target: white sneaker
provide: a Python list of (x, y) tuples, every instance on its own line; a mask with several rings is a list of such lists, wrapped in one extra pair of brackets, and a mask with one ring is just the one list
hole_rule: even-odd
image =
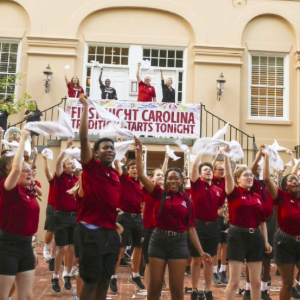
[(49, 263), (49, 261), (50, 261), (52, 257), (49, 248), (47, 251), (44, 247), (43, 252), (43, 257), (46, 262)]
[(71, 275), (71, 277), (76, 277), (79, 273), (79, 271), (77, 267), (73, 267), (75, 268), (72, 268)]

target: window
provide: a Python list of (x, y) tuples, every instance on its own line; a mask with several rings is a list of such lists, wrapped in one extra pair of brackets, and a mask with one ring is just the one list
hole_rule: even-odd
[(149, 59), (151, 63), (151, 66), (155, 67), (176, 68), (182, 68), (183, 66), (183, 50), (177, 50), (155, 49), (143, 49), (143, 60)]
[(102, 64), (111, 65), (128, 65), (128, 62), (129, 48), (114, 47), (100, 46), (89, 46), (88, 49), (88, 62), (89, 64), (92, 60), (97, 61), (102, 65)]
[(287, 93), (287, 75), (288, 73), (286, 69), (287, 63), (287, 56), (270, 54), (251, 54), (250, 65), (251, 74), (250, 91), (250, 118), (255, 119), (287, 119), (287, 107), (286, 102), (288, 98)]
[[(0, 79), (6, 78), (8, 76), (12, 76), (16, 74), (17, 72), (17, 63), (18, 53), (19, 43), (15, 42), (12, 42), (0, 41)], [(16, 85), (13, 83), (4, 88), (0, 88), (0, 99), (5, 98), (11, 98), (14, 93), (15, 93), (15, 89)]]

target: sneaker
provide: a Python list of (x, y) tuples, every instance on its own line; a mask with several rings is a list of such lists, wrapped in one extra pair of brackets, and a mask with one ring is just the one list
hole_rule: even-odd
[(191, 270), (189, 266), (187, 266), (185, 272), (185, 276), (186, 276), (190, 277), (191, 275)]
[(129, 280), (135, 284), (137, 288), (142, 289), (142, 290), (146, 288), (145, 287), (141, 280), (142, 279), (138, 276), (139, 277), (133, 277), (132, 274), (129, 278)]
[(267, 286), (271, 286), (271, 277), (269, 276), (267, 284)]
[(71, 277), (76, 277), (79, 273), (79, 271), (77, 267), (73, 267), (75, 268), (72, 268), (71, 275)]
[(280, 276), (280, 273), (278, 268), (276, 271), (276, 275), (279, 276)]
[(191, 300), (198, 300), (198, 296), (199, 296), (197, 291), (192, 291), (191, 296)]
[(300, 271), (298, 271), (295, 281), (298, 283), (299, 283)]
[(117, 285), (117, 278), (112, 278), (110, 281), (109, 285), (109, 289), (113, 292), (116, 293), (118, 292)]
[(71, 276), (64, 276), (63, 278), (64, 284), (64, 288), (67, 290), (71, 290), (72, 288), (71, 280)]
[(51, 256), (50, 250), (46, 250), (44, 247), (43, 252), (43, 257), (45, 261), (45, 262), (49, 263), (49, 261), (50, 261), (52, 257)]
[(49, 269), (50, 271), (54, 271), (55, 264), (55, 260), (56, 259), (52, 258), (51, 259), (49, 262)]
[(295, 287), (296, 291), (300, 294), (300, 286), (297, 284)]
[(265, 291), (261, 291), (261, 299), (264, 300), (272, 300), (269, 295), (268, 291), (266, 289)]
[(251, 300), (250, 290), (245, 290), (243, 298), (243, 300)]
[(139, 271), (139, 275), (143, 280), (145, 277), (145, 268)]
[(226, 276), (226, 272), (224, 271), (223, 270), (220, 274), (221, 279), (221, 283), (224, 284), (228, 284), (228, 281)]
[(198, 299), (201, 300), (205, 300), (206, 296), (204, 291), (199, 291), (198, 294)]
[(57, 293), (61, 292), (61, 289), (59, 285), (59, 279), (57, 278), (52, 278), (51, 281), (51, 288), (53, 292), (57, 292)]
[(206, 300), (213, 300), (212, 291), (207, 291), (206, 290), (205, 295)]
[(213, 273), (213, 283), (216, 284), (221, 284), (221, 280), (220, 276), (216, 273)]
[(300, 299), (300, 295), (297, 290), (296, 287), (293, 287), (292, 290), (292, 298), (295, 299)]

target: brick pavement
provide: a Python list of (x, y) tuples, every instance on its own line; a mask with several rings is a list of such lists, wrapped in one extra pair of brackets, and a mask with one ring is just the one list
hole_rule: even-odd
[[(42, 254), (42, 244), (37, 245), (37, 251), (39, 255), (40, 260), (39, 264), (37, 268), (34, 282), (33, 295), (33, 300), (71, 300), (71, 291), (67, 291), (63, 289), (61, 293), (58, 294), (51, 292), (50, 281), (52, 274), (48, 269), (48, 264), (43, 261)], [(135, 294), (135, 286), (128, 281), (130, 274), (131, 269), (127, 267), (120, 267), (118, 274), (118, 294), (114, 294), (109, 291), (108, 299), (115, 300), (127, 300), (132, 299)], [(218, 300), (224, 299), (225, 293), (225, 287), (213, 287), (213, 296)], [(276, 267), (274, 266), (271, 270), (272, 284), (271, 289), (275, 287), (280, 287), (281, 283), (280, 276), (275, 276)], [(171, 299), (170, 294), (168, 289), (163, 292), (162, 300), (167, 300)], [(279, 296), (278, 292), (271, 291), (270, 294), (272, 300), (279, 300)], [(191, 277), (185, 277), (185, 281), (184, 286), (191, 286)], [(244, 288), (245, 284), (245, 279), (241, 278), (240, 288)], [(190, 294), (185, 294), (184, 299), (190, 299)], [(140, 299), (144, 300), (146, 296), (139, 297), (135, 296), (135, 299)], [(75, 289), (75, 280), (72, 280), (72, 284)], [(236, 299), (242, 300), (242, 296), (237, 296)], [(168, 286), (168, 274), (166, 274), (166, 281)], [(203, 280), (203, 271), (201, 273), (200, 279)], [(62, 279), (61, 284), (62, 286)]]

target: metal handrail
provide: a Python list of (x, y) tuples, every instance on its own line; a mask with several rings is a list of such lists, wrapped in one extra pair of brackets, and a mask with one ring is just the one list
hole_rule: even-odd
[[(258, 149), (255, 142), (255, 137), (253, 134), (252, 136), (244, 132), (233, 125), (229, 124), (227, 132), (224, 136), (224, 140), (228, 140), (229, 141), (234, 140), (238, 141), (241, 145), (245, 153), (244, 159), (241, 159), (240, 163), (249, 165), (253, 161), (255, 156)], [(228, 122), (219, 117), (207, 110), (206, 111), (205, 105), (202, 105), (201, 122), (202, 126), (201, 127), (201, 137), (206, 136), (204, 137), (209, 137), (213, 136), (215, 132), (225, 126)], [(252, 157), (249, 156), (252, 152)]]

